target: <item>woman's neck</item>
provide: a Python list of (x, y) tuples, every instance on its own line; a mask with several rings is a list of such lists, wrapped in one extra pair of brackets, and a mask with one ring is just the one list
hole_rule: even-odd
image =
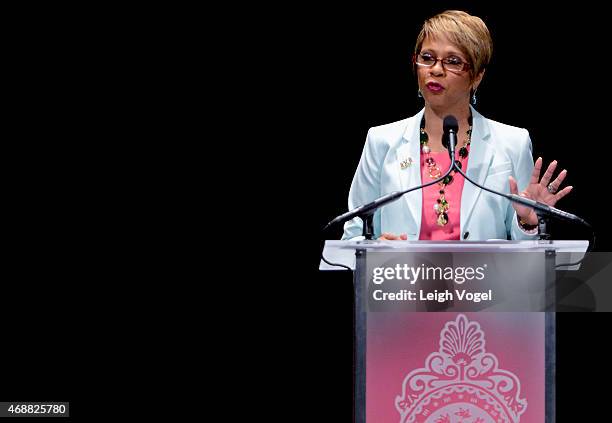
[(442, 146), (443, 122), (444, 118), (449, 115), (452, 115), (456, 117), (459, 124), (459, 133), (465, 133), (469, 127), (468, 120), (471, 113), (469, 105), (459, 108), (456, 110), (436, 110), (426, 105), (424, 114), (426, 123), (425, 130), (428, 135), (428, 143), (432, 151), (436, 152), (446, 149)]

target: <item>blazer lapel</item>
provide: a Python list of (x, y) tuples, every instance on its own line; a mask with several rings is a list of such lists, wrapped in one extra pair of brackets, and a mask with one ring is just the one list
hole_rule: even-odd
[[(468, 164), (468, 168), (466, 173), (469, 178), (483, 186), (496, 151), (490, 144), (490, 132), (488, 124), (482, 115), (472, 108), (473, 123), (472, 134)], [(461, 232), (463, 233), (470, 218), (475, 205), (482, 190), (474, 185), (470, 181), (465, 181), (462, 193), (460, 220)]]
[[(419, 113), (409, 120), (403, 135), (403, 142), (397, 150), (397, 170), (399, 177), (401, 188), (403, 190), (421, 185), (420, 158), (420, 122), (424, 112), (423, 108)], [(420, 231), (422, 208), (422, 194), (421, 190), (416, 190), (403, 196), (403, 200), (407, 205), (413, 221), (416, 225), (416, 233), (417, 239)]]

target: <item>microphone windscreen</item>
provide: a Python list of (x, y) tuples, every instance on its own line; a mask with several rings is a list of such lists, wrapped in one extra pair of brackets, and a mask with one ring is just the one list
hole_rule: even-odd
[(458, 132), (458, 122), (456, 118), (452, 115), (448, 115), (444, 118), (443, 123), (443, 133), (448, 133), (452, 129), (455, 133)]

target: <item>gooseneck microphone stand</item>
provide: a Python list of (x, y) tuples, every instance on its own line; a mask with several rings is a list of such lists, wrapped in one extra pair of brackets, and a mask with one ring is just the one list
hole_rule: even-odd
[(572, 221), (578, 222), (590, 228), (593, 228), (585, 220), (577, 216), (536, 201), (514, 194), (507, 194), (493, 190), (477, 183), (469, 178), (461, 169), (457, 164), (455, 160), (455, 148), (457, 141), (458, 124), (456, 120), (453, 116), (447, 116), (444, 120), (444, 135), (442, 141), (443, 145), (448, 149), (451, 161), (449, 172), (454, 170), (460, 174), (468, 181), (479, 188), (486, 191), (503, 197), (513, 202), (532, 208), (536, 213), (538, 217), (538, 235), (541, 240), (549, 240), (551, 235), (547, 233), (547, 216), (554, 216)]
[(503, 197), (511, 201), (534, 209), (538, 217), (538, 231), (541, 239), (549, 239), (551, 235), (547, 233), (546, 217), (551, 216), (568, 220), (582, 224), (592, 229), (591, 225), (583, 219), (577, 216), (536, 201), (514, 194), (507, 194), (490, 189), (470, 179), (457, 165), (455, 159), (455, 148), (457, 141), (458, 124), (455, 117), (449, 115), (444, 118), (443, 126), (444, 132), (442, 143), (448, 149), (451, 160), (451, 164), (445, 174), (431, 182), (401, 191), (394, 191), (379, 198), (370, 203), (358, 207), (337, 217), (328, 223), (323, 229), (324, 231), (332, 225), (350, 220), (356, 217), (362, 218), (363, 224), (362, 234), (366, 240), (372, 240), (374, 235), (373, 218), (377, 209), (400, 198), (404, 195), (415, 190), (424, 188), (443, 181), (454, 169), (472, 184), (483, 190)]
[[(356, 217), (360, 217), (363, 222), (362, 234), (366, 240), (373, 240), (374, 231), (373, 228), (373, 218), (375, 213), (378, 208), (395, 200), (408, 193), (418, 189), (422, 189), (431, 185), (438, 183), (446, 178), (452, 172), (453, 168), (452, 165), (445, 174), (434, 181), (402, 191), (394, 192), (388, 195), (393, 197), (390, 200), (383, 203), (374, 208), (368, 210), (362, 213), (357, 214)], [(332, 220), (328, 225), (334, 224)]]
[(490, 189), (472, 180), (452, 161), (450, 168), (453, 169), (459, 173), (468, 181), (479, 188), (486, 191), (503, 197), (512, 202), (533, 208), (538, 217), (538, 232), (540, 239), (545, 240), (550, 239), (550, 234), (547, 233), (547, 219), (549, 216), (553, 216), (580, 223), (592, 229), (592, 226), (583, 219), (577, 216), (536, 201), (514, 194), (507, 194)]
[(363, 223), (362, 234), (366, 240), (373, 240), (374, 233), (373, 222), (374, 215), (377, 209), (398, 199), (404, 195), (413, 191), (427, 187), (434, 184), (438, 183), (452, 173), (453, 167), (451, 166), (444, 175), (428, 183), (414, 187), (401, 191), (395, 191), (381, 197), (372, 202), (354, 209), (335, 218), (326, 225), (323, 230), (325, 230), (332, 225), (350, 220), (356, 217), (362, 218)]

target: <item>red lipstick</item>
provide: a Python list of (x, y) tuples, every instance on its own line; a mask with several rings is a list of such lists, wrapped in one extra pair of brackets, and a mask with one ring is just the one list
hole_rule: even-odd
[(443, 91), (444, 89), (444, 87), (440, 84), (436, 82), (431, 81), (427, 83), (426, 86), (431, 92), (438, 93)]

